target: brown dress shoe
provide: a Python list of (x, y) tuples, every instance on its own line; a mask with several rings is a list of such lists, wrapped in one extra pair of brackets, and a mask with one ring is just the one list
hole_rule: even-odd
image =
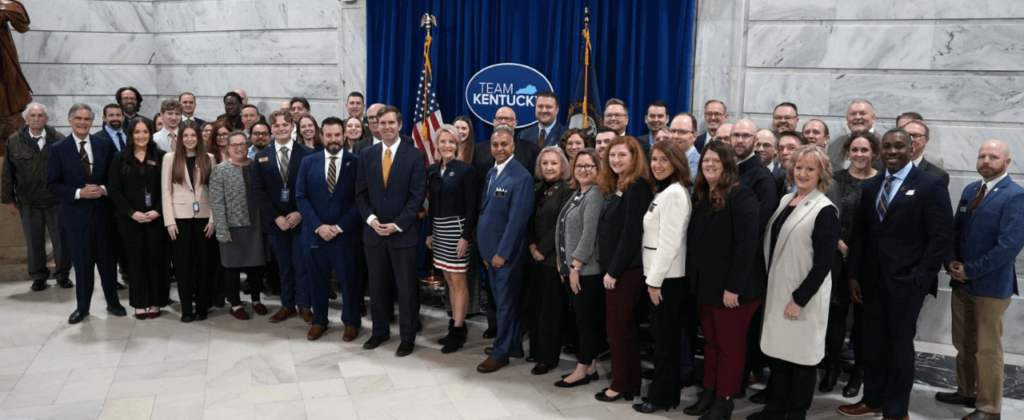
[(266, 307), (260, 302), (252, 302), (252, 307), (254, 311), (257, 315), (264, 316), (268, 314), (268, 311)]
[(1001, 413), (989, 413), (979, 410), (975, 410), (966, 416), (965, 416), (960, 420), (1001, 420)]
[(842, 415), (849, 417), (865, 417), (869, 416), (878, 417), (882, 417), (882, 407), (870, 407), (866, 405), (862, 401), (855, 404), (843, 405), (837, 408), (837, 412)]
[(310, 341), (314, 341), (320, 338), (324, 333), (327, 327), (317, 324), (313, 324), (311, 328), (307, 334), (307, 339)]
[(479, 366), (478, 364), (477, 371), (480, 373), (492, 373), (509, 364), (507, 360), (502, 362), (494, 359), (488, 356)]
[(298, 313), (300, 317), (304, 320), (304, 322), (308, 324), (312, 324), (313, 318), (313, 314), (310, 308), (300, 308)]
[(360, 328), (352, 326), (346, 326), (344, 330), (343, 341), (350, 342), (357, 338)]
[(269, 318), (269, 323), (279, 323), (284, 321), (289, 318), (297, 315), (297, 312), (292, 308), (281, 308), (276, 314)]
[(249, 320), (250, 318), (249, 316), (243, 308), (240, 308), (236, 309), (230, 309), (229, 313), (234, 317), (237, 319), (242, 320)]

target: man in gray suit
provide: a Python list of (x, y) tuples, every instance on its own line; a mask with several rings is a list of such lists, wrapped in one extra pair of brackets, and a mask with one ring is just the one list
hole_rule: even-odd
[[(872, 103), (865, 99), (856, 99), (848, 106), (846, 117), (848, 132), (861, 131), (865, 130), (871, 132), (877, 136), (885, 132), (884, 128), (875, 124), (876, 117), (874, 113)], [(843, 145), (848, 137), (848, 133), (829, 143), (827, 149), (828, 154), (833, 165), (833, 169), (837, 168), (847, 168), (849, 165), (849, 161), (843, 149)]]

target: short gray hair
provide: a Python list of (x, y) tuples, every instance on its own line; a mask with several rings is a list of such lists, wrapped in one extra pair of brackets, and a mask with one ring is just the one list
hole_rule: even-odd
[(84, 103), (76, 103), (72, 105), (69, 111), (68, 116), (69, 119), (73, 117), (73, 116), (78, 110), (85, 109), (89, 111), (91, 115), (90, 119), (94, 119), (94, 113), (91, 107)]
[(505, 133), (510, 135), (514, 140), (515, 134), (513, 128), (505, 124), (501, 124), (496, 126), (495, 127), (491, 137), (492, 138), (497, 134), (501, 133)]
[(556, 145), (548, 146), (542, 149), (538, 155), (535, 166), (534, 177), (537, 180), (544, 180), (544, 177), (541, 171), (541, 161), (545, 153), (554, 153), (558, 156), (562, 170), (559, 178), (564, 181), (569, 181), (571, 178), (572, 172), (569, 168), (569, 162), (562, 149)]
[(43, 112), (45, 114), (49, 117), (46, 106), (42, 104), (38, 103), (30, 103), (26, 108), (24, 112), (23, 113), (23, 118), (28, 116), (29, 113), (32, 108), (36, 107), (40, 108)]
[(850, 108), (849, 107), (855, 104), (865, 104), (869, 106), (872, 110), (873, 112), (873, 105), (869, 100), (862, 98), (858, 98), (854, 100), (848, 105), (848, 109)]
[(450, 124), (443, 124), (438, 130), (438, 143), (439, 143), (441, 132), (446, 132), (452, 135), (456, 141), (457, 144), (460, 143), (460, 136), (457, 128)]

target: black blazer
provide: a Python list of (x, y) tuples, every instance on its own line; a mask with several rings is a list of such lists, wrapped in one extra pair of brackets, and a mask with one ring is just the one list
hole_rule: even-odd
[(706, 198), (694, 208), (688, 228), (687, 239), (687, 276), (690, 280), (690, 287), (700, 302), (722, 307), (724, 290), (738, 294), (740, 303), (747, 303), (763, 297), (763, 291), (758, 295), (755, 285), (751, 284), (753, 264), (762, 245), (757, 241), (758, 205), (754, 192), (745, 185), (739, 184), (726, 197), (725, 207), (720, 211), (714, 211)]
[[(114, 205), (114, 216), (121, 219), (130, 219), (132, 214), (137, 211), (144, 213), (155, 209), (158, 213), (163, 211), (161, 196), (161, 168), (165, 152), (156, 148), (153, 158), (147, 158), (146, 162), (138, 162), (131, 151), (122, 151), (115, 154), (109, 168), (107, 185), (108, 193)], [(147, 192), (150, 196), (150, 205), (146, 205), (145, 196)], [(126, 162), (131, 168), (126, 172), (123, 166)]]
[(949, 194), (941, 179), (918, 167), (913, 167), (891, 200), (884, 220), (879, 221), (876, 205), (886, 175), (884, 171), (864, 183), (860, 210), (854, 226), (847, 267), (848, 279), (858, 279), (865, 287), (884, 287), (892, 297), (912, 296), (917, 293), (937, 294), (937, 275), (952, 244), (953, 215)]
[(427, 186), (430, 196), (429, 209), (430, 217), (426, 225), (427, 235), (433, 235), (432, 224), (434, 218), (457, 216), (465, 218), (461, 239), (472, 240), (476, 227), (479, 214), (479, 198), (480, 190), (475, 169), (467, 163), (457, 160), (452, 160), (448, 164), (444, 173), (440, 172), (440, 162), (435, 163), (426, 169)]
[(649, 183), (643, 178), (639, 178), (630, 185), (621, 197), (614, 193), (609, 195), (600, 217), (598, 238), (599, 246), (599, 259), (602, 270), (614, 278), (619, 279), (626, 270), (636, 268), (642, 268), (642, 250), (643, 218), (654, 197)]
[[(292, 142), (294, 149), (289, 151), (288, 174), (287, 185), (282, 184), (278, 162), (277, 145), (273, 143), (255, 156), (254, 166), (252, 172), (252, 181), (254, 196), (260, 209), (263, 233), (270, 235), (280, 235), (284, 234), (273, 220), (280, 216), (285, 216), (298, 210), (296, 199), (296, 181), (299, 176), (302, 159), (315, 151), (297, 142)], [(285, 187), (289, 190), (287, 201), (281, 201), (282, 191)], [(292, 229), (297, 234), (302, 231), (300, 226)]]
[(373, 143), (373, 136), (368, 136), (370, 137), (365, 137), (361, 140), (353, 144), (353, 148), (352, 152), (358, 156), (361, 151), (365, 148), (371, 146)]
[[(546, 187), (547, 182), (541, 181), (535, 183), (534, 212), (529, 221), (527, 229), (527, 244), (536, 245), (538, 252), (545, 256), (542, 266), (555, 267), (556, 258), (555, 233), (559, 214), (574, 192), (565, 181), (559, 180)], [(534, 262), (532, 255), (528, 260)]]
[[(378, 218), (379, 224), (395, 223), (402, 232), (396, 232), (388, 236), (387, 245), (394, 248), (405, 248), (419, 245), (421, 241), (419, 236), (421, 225), (418, 214), (423, 205), (426, 191), (425, 155), (410, 142), (399, 141), (390, 171), (387, 186), (383, 183), (382, 158), (384, 142), (365, 148), (360, 152), (356, 176), (356, 200), (363, 224), (372, 214)], [(381, 238), (373, 229), (363, 228), (363, 238), (365, 245), (376, 246), (381, 243)]]
[(702, 153), (705, 147), (708, 136), (708, 132), (704, 132), (706, 133), (701, 134), (695, 139), (694, 146), (698, 151)]

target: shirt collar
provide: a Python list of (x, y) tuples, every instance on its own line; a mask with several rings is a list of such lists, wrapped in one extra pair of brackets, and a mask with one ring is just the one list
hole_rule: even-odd
[(924, 155), (923, 155), (917, 159), (913, 160), (912, 161), (915, 167), (918, 166), (920, 166), (921, 163), (924, 159)]
[(549, 132), (551, 127), (553, 127), (554, 123), (554, 120), (551, 124), (547, 125), (544, 125), (538, 121), (538, 126), (539, 130), (541, 130), (545, 131), (545, 133)]
[(388, 147), (382, 142), (381, 141), (382, 149), (382, 155), (383, 157), (384, 150), (391, 150), (392, 160), (395, 156), (398, 148), (401, 143), (401, 141), (400, 140), (396, 140), (394, 144), (392, 146)]
[(72, 132), (72, 137), (76, 139), (76, 143), (82, 143), (80, 142), (85, 141), (88, 143), (90, 142), (90, 136), (88, 135), (83, 139), (84, 138), (79, 138), (76, 134)]
[(335, 163), (340, 165), (340, 164), (343, 158), (344, 152), (344, 150), (338, 150), (340, 151), (336, 154), (332, 154), (326, 150), (326, 147), (324, 150), (325, 159), (327, 163), (328, 164), (329, 164), (332, 157), (336, 157), (338, 159)]
[(513, 154), (501, 164), (495, 163), (495, 167), (498, 173), (500, 173), (508, 164), (514, 157), (514, 154)]
[(906, 165), (894, 174), (889, 173), (888, 169), (886, 169), (886, 178), (890, 175), (894, 176), (901, 181), (905, 179), (914, 165), (908, 161), (907, 165)]
[(985, 182), (983, 181), (987, 191), (993, 191), (993, 190), (997, 184), (1003, 180), (1008, 174), (1008, 172), (1004, 172), (1004, 173), (991, 181)]
[(294, 149), (294, 140), (289, 140), (289, 142), (284, 144), (280, 144), (275, 141), (274, 143), (276, 152), (281, 153), (281, 149), (284, 147), (287, 147), (289, 152), (293, 151)]
[(104, 124), (103, 126), (106, 131), (110, 136), (112, 139), (116, 140), (117, 138), (116, 134), (120, 132), (121, 133), (123, 133), (123, 129), (119, 129), (115, 130), (113, 129), (108, 125)]

